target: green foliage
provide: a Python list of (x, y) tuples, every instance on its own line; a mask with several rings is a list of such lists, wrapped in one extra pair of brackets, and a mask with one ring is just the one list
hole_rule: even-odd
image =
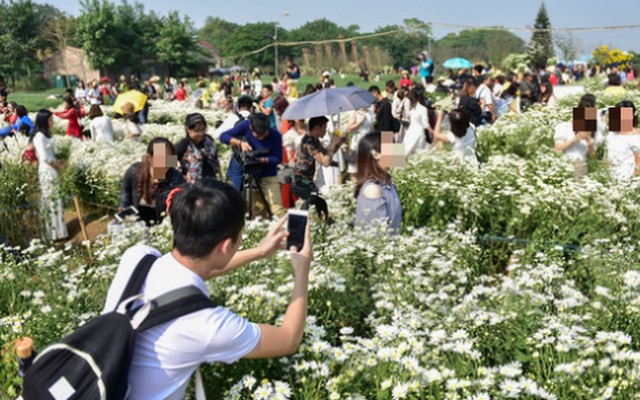
[(168, 64), (170, 72), (174, 73), (180, 68), (189, 63), (191, 59), (191, 52), (195, 47), (195, 35), (190, 21), (188, 17), (181, 19), (178, 12), (169, 12), (168, 16), (164, 17), (159, 32), (159, 39), (156, 44), (156, 50), (158, 61)]
[(37, 5), (30, 0), (9, 0), (9, 2), (2, 0), (0, 4), (0, 15), (2, 15), (3, 22), (0, 26), (0, 64), (0, 74), (10, 78), (15, 81), (17, 77), (30, 76), (33, 69), (38, 68), (37, 52), (44, 48), (44, 42), (38, 34), (41, 28), (45, 25), (45, 21), (52, 16), (43, 13), (49, 12), (52, 7), (45, 7)]
[(83, 49), (92, 67), (102, 71), (114, 63), (119, 45), (117, 33), (116, 10), (114, 5), (108, 1), (104, 0), (81, 0), (81, 14), (77, 22), (76, 34), (78, 42), (81, 43)]
[(404, 26), (396, 25), (389, 25), (376, 29), (375, 33), (379, 33), (400, 30), (400, 32), (384, 36), (376, 37), (366, 40), (373, 45), (378, 45), (389, 54), (393, 62), (394, 67), (401, 67), (408, 68), (413, 65), (417, 64), (416, 56), (419, 52), (428, 48), (429, 38), (431, 31), (430, 26), (421, 21), (414, 18), (404, 20)]
[(541, 29), (551, 29), (551, 24), (543, 1), (540, 7), (534, 24), (534, 29), (539, 29), (534, 32), (528, 45), (527, 49), (532, 65), (539, 68), (545, 68), (547, 64), (547, 60), (555, 55), (553, 44), (552, 36), (550, 31)]
[(214, 46), (218, 52), (223, 53), (225, 50), (223, 46), (225, 39), (233, 35), (236, 28), (238, 28), (239, 24), (227, 21), (219, 17), (213, 17), (209, 16), (206, 19), (203, 27), (199, 30), (198, 35), (199, 39), (204, 41)]
[(225, 51), (224, 56), (250, 65), (263, 66), (273, 65), (274, 59), (274, 52), (272, 48), (255, 54), (244, 56), (244, 53), (251, 52), (269, 44), (273, 43), (273, 36), (275, 32), (275, 26), (273, 23), (261, 22), (255, 23), (248, 23), (235, 29), (232, 35), (225, 38), (223, 42), (223, 47)]
[(480, 61), (494, 65), (499, 65), (505, 57), (512, 53), (521, 53), (525, 50), (524, 41), (512, 33), (505, 30), (463, 30), (457, 34), (453, 33), (449, 34), (437, 41), (436, 48), (438, 58), (443, 61), (450, 58), (457, 57), (462, 57), (476, 61)]

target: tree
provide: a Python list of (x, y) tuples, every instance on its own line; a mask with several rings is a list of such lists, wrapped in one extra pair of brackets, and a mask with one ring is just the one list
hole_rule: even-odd
[(0, 51), (2, 55), (0, 63), (0, 73), (10, 77), (14, 84), (17, 78), (26, 75), (28, 79), (31, 75), (31, 70), (38, 62), (36, 55), (38, 50), (43, 48), (43, 42), (38, 35), (40, 22), (43, 20), (38, 12), (40, 10), (31, 0), (11, 0), (7, 3), (3, 0), (0, 3), (0, 14), (4, 20), (0, 27)]
[(547, 60), (555, 55), (551, 32), (551, 24), (543, 1), (540, 6), (534, 25), (535, 30), (529, 43), (527, 50), (530, 60), (532, 66), (539, 68), (546, 68)]
[(226, 38), (232, 36), (239, 25), (235, 23), (230, 22), (218, 17), (207, 17), (203, 26), (198, 33), (198, 38), (212, 45), (220, 52), (224, 52), (223, 44)]
[(455, 57), (461, 57), (469, 59), (473, 61), (480, 61), (494, 65), (499, 65), (510, 54), (524, 52), (525, 48), (524, 41), (510, 32), (500, 29), (494, 29), (488, 30), (464, 30), (456, 34), (449, 34), (437, 41), (434, 52), (440, 60), (444, 60)]
[(163, 18), (161, 27), (159, 31), (159, 39), (156, 44), (156, 53), (159, 61), (167, 66), (170, 75), (175, 75), (183, 67), (190, 63), (192, 53), (195, 49), (195, 33), (192, 28), (193, 24), (188, 17), (181, 18), (177, 11), (173, 11)]
[[(40, 31), (42, 38), (50, 44), (44, 51), (39, 51), (38, 58), (42, 61), (49, 57), (53, 51), (57, 50), (61, 51), (62, 60), (65, 71), (68, 69), (67, 62), (65, 55), (64, 49), (72, 43), (75, 32), (75, 28), (74, 19), (64, 14), (52, 17), (50, 21), (47, 25), (41, 26)], [(66, 76), (67, 81), (66, 83), (67, 87), (71, 87)]]
[(414, 18), (410, 19), (404, 19), (404, 26), (394, 25), (389, 25), (376, 29), (375, 33), (391, 32), (400, 30), (399, 32), (383, 36), (372, 38), (369, 42), (374, 45), (379, 45), (382, 49), (386, 51), (394, 62), (394, 67), (402, 67), (407, 68), (416, 64), (416, 57), (420, 51), (428, 48), (429, 39), (431, 32), (429, 25)]
[(625, 68), (630, 65), (634, 57), (634, 53), (629, 53), (616, 48), (610, 49), (607, 45), (603, 45), (593, 50), (592, 54), (595, 62), (600, 65), (606, 67), (612, 66), (616, 66), (620, 68)]
[(248, 23), (235, 29), (233, 35), (229, 36), (224, 40), (223, 45), (224, 53), (221, 55), (225, 58), (231, 58), (241, 62), (247, 62), (253, 65), (272, 65), (274, 61), (274, 55), (273, 51), (264, 51), (254, 54), (244, 55), (247, 53), (256, 50), (272, 43), (275, 30), (274, 23), (259, 22), (255, 23)]
[(554, 40), (556, 45), (559, 49), (562, 54), (564, 61), (569, 62), (574, 61), (577, 57), (580, 50), (580, 45), (578, 41), (575, 37), (570, 31), (565, 33), (558, 33), (554, 35)]
[(81, 14), (77, 21), (76, 39), (81, 45), (92, 67), (98, 69), (102, 72), (106, 72), (106, 68), (114, 64), (119, 47), (127, 45), (118, 41), (118, 25), (116, 19), (116, 13), (115, 6), (110, 2), (103, 0), (80, 0)]

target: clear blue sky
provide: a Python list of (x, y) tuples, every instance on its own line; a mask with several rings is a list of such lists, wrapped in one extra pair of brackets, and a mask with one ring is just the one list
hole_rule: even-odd
[[(172, 10), (188, 15), (199, 29), (207, 16), (215, 16), (238, 23), (278, 20), (282, 26), (288, 29), (297, 27), (308, 21), (324, 17), (344, 26), (355, 24), (361, 26), (361, 32), (369, 32), (382, 25), (402, 23), (403, 19), (413, 17), (426, 21), (485, 26), (498, 25), (510, 27), (522, 27), (532, 25), (540, 4), (540, 0), (491, 0), (483, 1), (457, 0), (413, 0), (393, 1), (371, 0), (325, 0), (316, 2), (307, 0), (246, 0), (242, 1), (216, 0), (145, 0), (139, 2), (145, 5), (145, 9), (151, 9), (162, 14)], [(576, 0), (547, 0), (545, 4), (553, 27), (561, 28), (631, 25), (640, 24), (640, 0), (612, 1)], [(619, 31), (602, 31), (573, 34), (581, 42), (583, 53), (591, 51), (596, 45), (607, 44), (626, 50), (640, 51), (640, 29)], [(35, 0), (41, 3), (49, 3), (72, 15), (79, 15), (79, 0)], [(438, 38), (457, 30), (434, 26), (434, 36)], [(527, 32), (514, 32), (527, 41), (531, 35)], [(290, 16), (282, 16), (287, 11)]]

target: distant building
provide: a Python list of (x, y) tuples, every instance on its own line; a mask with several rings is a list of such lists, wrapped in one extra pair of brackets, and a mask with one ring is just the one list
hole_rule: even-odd
[(75, 75), (79, 79), (87, 82), (100, 79), (100, 75), (99, 71), (91, 68), (83, 50), (75, 47), (68, 46), (62, 51), (57, 51), (43, 62), (44, 70), (44, 77), (48, 79), (54, 79), (57, 75), (70, 76)]

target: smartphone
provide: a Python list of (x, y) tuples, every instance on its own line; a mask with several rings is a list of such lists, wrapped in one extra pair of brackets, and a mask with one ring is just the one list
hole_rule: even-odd
[(293, 246), (295, 245), (299, 252), (304, 246), (305, 231), (308, 220), (308, 211), (304, 210), (290, 209), (288, 211), (288, 227), (289, 235), (287, 239), (287, 251)]
[(139, 211), (138, 210), (135, 206), (129, 206), (129, 207), (120, 212), (115, 215), (115, 217), (119, 222), (123, 222), (126, 218), (127, 217), (135, 215), (139, 215)]

